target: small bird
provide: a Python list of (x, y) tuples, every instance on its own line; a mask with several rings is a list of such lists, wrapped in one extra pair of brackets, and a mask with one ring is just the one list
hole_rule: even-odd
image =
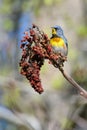
[(53, 50), (56, 54), (61, 53), (61, 55), (66, 56), (67, 56), (68, 52), (68, 44), (67, 40), (64, 35), (62, 28), (59, 26), (56, 26), (52, 27), (52, 37), (50, 39), (50, 43), (52, 46)]

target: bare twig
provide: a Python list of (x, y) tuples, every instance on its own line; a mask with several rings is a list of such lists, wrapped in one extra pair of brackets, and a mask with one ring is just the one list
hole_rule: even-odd
[(80, 95), (86, 98), (87, 98), (87, 91), (85, 90), (79, 85), (77, 83), (73, 78), (66, 74), (63, 68), (61, 67), (59, 67), (59, 69), (66, 80), (68, 80), (70, 83), (71, 84), (79, 91)]

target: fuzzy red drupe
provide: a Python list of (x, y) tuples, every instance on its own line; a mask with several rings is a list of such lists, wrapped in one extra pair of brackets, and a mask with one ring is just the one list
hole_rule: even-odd
[(35, 90), (36, 91), (40, 94), (44, 91), (42, 85), (41, 86), (40, 74), (40, 70), (43, 64), (44, 64), (44, 60), (47, 59), (49, 60), (51, 64), (52, 64), (56, 67), (58, 68), (59, 66), (63, 65), (63, 64), (66, 59), (67, 58), (61, 55), (62, 54), (57, 55), (52, 51), (52, 47), (49, 43), (49, 39), (47, 35), (48, 34), (46, 34), (37, 27), (39, 26), (33, 25), (32, 26), (29, 30), (25, 32), (25, 35), (21, 41), (22, 42), (21, 44), (22, 54), (19, 64), (21, 68), (20, 73), (26, 77), (29, 81), (31, 85)]

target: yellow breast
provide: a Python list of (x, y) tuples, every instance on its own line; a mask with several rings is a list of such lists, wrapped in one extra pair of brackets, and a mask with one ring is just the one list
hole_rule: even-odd
[(59, 38), (55, 37), (57, 38), (52, 38), (50, 39), (50, 43), (52, 46), (59, 47), (65, 47), (65, 43), (64, 43), (63, 39)]

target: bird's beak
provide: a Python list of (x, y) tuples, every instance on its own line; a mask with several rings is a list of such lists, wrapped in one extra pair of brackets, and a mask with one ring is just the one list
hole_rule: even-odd
[(53, 35), (57, 34), (56, 29), (52, 27), (52, 33)]

